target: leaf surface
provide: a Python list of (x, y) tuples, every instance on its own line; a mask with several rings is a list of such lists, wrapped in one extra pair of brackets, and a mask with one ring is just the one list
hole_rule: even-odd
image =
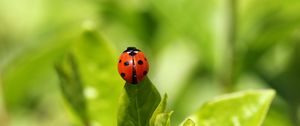
[(120, 99), (121, 101), (119, 108), (118, 117), (118, 126), (149, 126), (150, 122), (150, 119), (153, 113), (161, 100), (160, 94), (148, 78), (145, 78), (143, 81), (136, 85), (126, 83), (124, 87), (124, 90)]
[(195, 126), (195, 122), (190, 119), (188, 119), (184, 121), (182, 126)]
[(199, 110), (193, 115), (188, 118), (192, 119), (198, 126), (260, 126), (264, 120), (267, 112), (274, 97), (276, 93), (272, 90), (253, 90), (249, 91), (245, 91), (231, 94), (220, 97), (210, 101), (203, 105), (200, 110)]
[(83, 91), (83, 87), (81, 79), (79, 75), (78, 67), (73, 55), (69, 54), (61, 63), (56, 65), (56, 70), (59, 76), (61, 82), (60, 87), (61, 85), (61, 90), (64, 97), (71, 107), (72, 109), (79, 118), (81, 122), (85, 125), (89, 125), (89, 120), (87, 114), (86, 101), (84, 97)]
[(170, 119), (173, 112), (172, 110), (171, 112), (165, 113), (159, 113), (156, 117), (155, 121), (154, 126), (170, 126)]
[[(80, 34), (74, 41), (69, 53), (72, 53), (74, 60), (63, 65), (68, 68), (63, 71), (71, 75), (77, 75), (73, 77), (64, 76), (60, 75), (62, 83), (61, 82), (62, 89), (67, 91), (70, 93), (63, 93), (64, 97), (68, 97), (67, 102), (69, 103), (69, 107), (77, 111), (80, 109), (80, 104), (77, 102), (70, 102), (75, 101), (82, 97), (84, 99), (86, 108), (85, 113), (88, 113), (88, 121), (83, 122), (87, 125), (104, 125), (110, 126), (117, 125), (117, 122), (115, 120), (117, 117), (118, 99), (120, 95), (122, 87), (122, 80), (118, 74), (117, 69), (117, 61), (112, 49), (106, 41), (104, 41), (102, 37), (98, 31), (94, 29), (87, 29)], [(74, 81), (79, 88), (81, 90), (74, 90), (72, 84)], [(68, 57), (65, 57), (62, 61), (68, 60)], [(71, 66), (76, 63), (76, 68)], [(76, 113), (74, 114), (80, 117), (80, 114)], [(71, 116), (75, 116), (72, 113)]]
[(155, 126), (155, 121), (158, 114), (163, 113), (166, 111), (167, 99), (167, 94), (165, 94), (163, 99), (159, 104), (158, 106), (153, 113), (151, 118), (150, 121), (150, 126)]

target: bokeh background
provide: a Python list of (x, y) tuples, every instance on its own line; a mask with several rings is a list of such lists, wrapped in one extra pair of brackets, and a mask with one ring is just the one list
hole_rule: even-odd
[[(300, 126), (300, 18), (300, 1), (295, 0), (158, 0), (37, 0), (0, 0), (0, 126), (52, 126), (79, 125), (72, 118), (75, 114), (71, 112), (63, 94), (55, 64), (63, 61), (64, 54), (72, 52), (80, 67), (79, 71), (85, 84), (83, 88), (84, 96), (97, 102), (88, 102), (88, 108), (91, 108), (93, 120), (92, 125), (97, 126), (105, 125), (101, 120), (112, 122), (117, 119), (101, 117), (101, 113), (115, 113), (117, 108), (117, 102), (107, 102), (106, 99), (117, 99), (123, 86), (124, 82), (117, 72), (117, 63), (119, 54), (129, 46), (135, 46), (142, 50), (148, 57), (150, 65), (149, 77), (162, 94), (167, 93), (169, 97), (168, 110), (174, 110), (171, 121), (173, 125), (177, 125), (186, 117), (200, 107), (203, 102), (222, 94), (243, 90), (271, 88), (276, 90), (277, 95), (262, 126)], [(115, 107), (110, 111), (97, 111), (99, 106), (108, 106)]]

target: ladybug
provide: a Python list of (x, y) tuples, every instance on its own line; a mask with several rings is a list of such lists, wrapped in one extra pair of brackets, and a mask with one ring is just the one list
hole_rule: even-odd
[(128, 47), (120, 56), (118, 66), (118, 71), (122, 78), (127, 82), (133, 84), (137, 84), (142, 81), (147, 74), (149, 69), (149, 65), (145, 56), (143, 52), (142, 52), (138, 49), (134, 47)]

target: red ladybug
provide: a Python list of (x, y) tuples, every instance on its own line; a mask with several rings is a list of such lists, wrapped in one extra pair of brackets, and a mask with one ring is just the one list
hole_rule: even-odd
[(127, 82), (132, 84), (136, 84), (142, 81), (147, 74), (149, 69), (149, 65), (145, 56), (143, 52), (142, 52), (138, 49), (134, 47), (128, 47), (121, 55), (119, 59), (118, 67), (118, 71), (122, 78)]

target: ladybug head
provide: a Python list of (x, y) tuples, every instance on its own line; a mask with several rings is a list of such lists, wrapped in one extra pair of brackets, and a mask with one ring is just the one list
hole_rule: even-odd
[(129, 47), (123, 52), (127, 52), (129, 55), (134, 56), (136, 53), (137, 55), (137, 52), (141, 51), (135, 47)]
[(130, 52), (137, 51), (141, 51), (135, 47), (127, 47), (127, 49), (123, 52)]

